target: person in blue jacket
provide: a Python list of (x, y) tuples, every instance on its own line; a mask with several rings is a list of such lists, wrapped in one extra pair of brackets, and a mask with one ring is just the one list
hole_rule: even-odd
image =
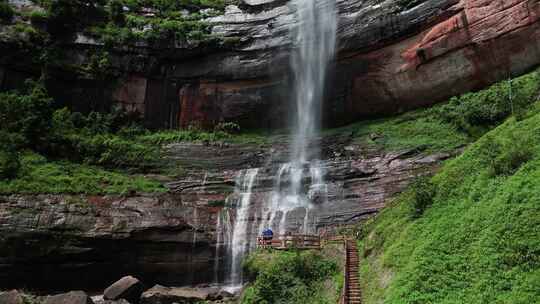
[(273, 238), (273, 231), (269, 228), (265, 228), (267, 229), (263, 230), (262, 234), (263, 238), (263, 240), (267, 241), (271, 241)]

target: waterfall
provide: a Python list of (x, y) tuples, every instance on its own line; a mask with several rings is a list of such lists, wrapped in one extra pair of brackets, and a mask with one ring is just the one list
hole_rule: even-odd
[[(272, 228), (275, 236), (291, 231), (306, 233), (315, 232), (309, 221), (310, 208), (316, 203), (321, 203), (319, 197), (325, 198), (327, 189), (324, 180), (324, 170), (319, 160), (320, 148), (309, 144), (315, 142), (320, 125), (321, 108), (328, 67), (334, 55), (337, 23), (335, 8), (335, 0), (293, 0), (293, 6), (296, 10), (297, 21), (291, 30), (291, 36), (294, 47), (291, 52), (290, 63), (293, 74), (293, 88), (292, 95), (296, 109), (294, 119), (289, 162), (280, 165), (275, 172), (272, 193), (262, 201), (263, 205), (260, 210), (251, 210), (250, 206), (258, 169), (249, 169), (238, 174), (235, 193), (238, 198), (236, 209), (226, 208), (223, 212), (235, 212), (234, 223), (228, 233), (228, 249), (230, 272), (228, 283), (233, 285), (232, 290), (241, 286), (242, 282), (241, 262), (245, 255), (254, 245), (254, 236), (266, 228)], [(249, 223), (250, 218), (258, 217), (259, 221)], [(220, 221), (220, 230), (227, 225)], [(221, 235), (220, 240), (225, 238)]]
[[(279, 211), (283, 214), (279, 227), (279, 232), (284, 233), (286, 229), (286, 219), (287, 213), (296, 208), (301, 207), (305, 209), (305, 216), (302, 231), (308, 233), (308, 228), (309, 209), (312, 204), (313, 193), (321, 193), (327, 190), (323, 180), (323, 170), (318, 160), (320, 151), (319, 147), (310, 147), (310, 143), (314, 142), (320, 127), (321, 109), (328, 67), (334, 56), (336, 43), (337, 18), (335, 7), (335, 0), (294, 0), (293, 2), (296, 8), (298, 21), (295, 27), (291, 30), (293, 43), (296, 47), (292, 51), (290, 62), (291, 67), (294, 73), (293, 92), (296, 108), (290, 164), (285, 164), (289, 175), (289, 191), (279, 191), (280, 197), (276, 198), (282, 202), (274, 213)], [(308, 192), (304, 191), (304, 178), (308, 174), (310, 178)]]
[(337, 23), (335, 9), (335, 0), (294, 0), (297, 10), (298, 22), (296, 27), (292, 31), (293, 42), (297, 47), (293, 49), (290, 64), (294, 74), (294, 87), (293, 95), (295, 99), (296, 108), (295, 127), (291, 161), (297, 166), (303, 164), (311, 158), (318, 157), (317, 152), (310, 157), (308, 153), (309, 142), (314, 138), (320, 125), (320, 113), (328, 66), (334, 55)]
[(231, 263), (230, 267), (231, 271), (231, 282), (233, 286), (241, 285), (242, 281), (242, 274), (241, 263), (246, 253), (250, 248), (253, 243), (250, 237), (248, 226), (250, 211), (250, 205), (252, 193), (252, 189), (258, 173), (258, 169), (249, 169), (242, 173), (237, 179), (236, 188), (240, 196), (239, 203), (236, 209), (236, 214), (234, 220), (234, 225), (232, 231), (232, 236), (229, 241), (229, 246), (231, 253)]

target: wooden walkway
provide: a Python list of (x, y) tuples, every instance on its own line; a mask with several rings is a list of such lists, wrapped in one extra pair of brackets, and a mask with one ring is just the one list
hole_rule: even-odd
[(345, 298), (344, 304), (361, 304), (362, 300), (361, 297), (361, 293), (359, 283), (359, 261), (358, 252), (355, 240), (346, 240), (346, 256), (345, 275), (344, 290)]
[(305, 235), (298, 234), (294, 235), (281, 235), (270, 240), (266, 240), (262, 237), (257, 237), (257, 248), (270, 248), (278, 250), (282, 250), (299, 249), (303, 250), (316, 249), (321, 249), (321, 240), (320, 236), (316, 235)]
[(266, 240), (262, 237), (257, 237), (257, 248), (269, 248), (277, 250), (304, 249), (319, 249), (326, 244), (331, 243), (340, 243), (344, 245), (345, 249), (345, 259), (344, 284), (341, 296), (339, 300), (339, 304), (361, 304), (361, 293), (359, 283), (359, 259), (356, 241), (342, 236), (321, 239), (319, 235), (281, 235), (270, 240)]

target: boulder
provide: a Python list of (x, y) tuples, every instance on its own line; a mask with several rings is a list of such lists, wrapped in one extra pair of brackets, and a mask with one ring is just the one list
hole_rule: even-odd
[(222, 298), (219, 288), (197, 288), (175, 287), (168, 287), (156, 285), (142, 294), (140, 304), (171, 304), (176, 303), (180, 304), (197, 303), (203, 301), (207, 301), (218, 300)]
[(99, 296), (96, 296), (92, 297), (92, 301), (93, 300), (95, 304), (131, 304), (131, 303), (124, 299), (114, 300), (105, 300), (102, 295)]
[(85, 292), (81, 291), (72, 291), (70, 292), (51, 296), (47, 296), (44, 301), (44, 304), (95, 304), (92, 300)]
[(20, 293), (16, 290), (13, 290), (9, 291), (0, 293), (0, 304), (24, 304), (24, 301), (21, 293)]
[(220, 290), (217, 297), (223, 299), (227, 299), (234, 298), (235, 296), (234, 294), (228, 291), (224, 290)]
[(131, 276), (125, 276), (107, 288), (104, 292), (103, 298), (106, 300), (115, 300), (124, 299), (132, 303), (137, 303), (141, 295), (144, 290), (143, 284), (136, 278)]

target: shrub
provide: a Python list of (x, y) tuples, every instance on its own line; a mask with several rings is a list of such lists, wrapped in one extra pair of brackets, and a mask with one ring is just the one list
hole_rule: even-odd
[(434, 198), (436, 193), (436, 188), (435, 186), (428, 177), (421, 177), (414, 181), (411, 186), (413, 210), (413, 217), (417, 218), (423, 215), (426, 209), (430, 207), (433, 203)]
[(482, 135), (486, 130), (501, 123), (505, 119), (513, 114), (520, 117), (528, 110), (531, 104), (535, 101), (536, 93), (540, 87), (539, 72), (534, 72), (509, 81), (499, 82), (484, 90), (477, 92), (464, 94), (458, 97), (454, 97), (446, 104), (433, 109), (438, 117), (444, 121), (453, 124), (460, 130), (474, 136)]
[(495, 143), (496, 147), (491, 149), (498, 152), (492, 160), (491, 162), (490, 171), (491, 175), (512, 175), (524, 164), (533, 158), (534, 154), (534, 150), (531, 146), (532, 138), (529, 134), (522, 133), (518, 134), (513, 134), (510, 136), (510, 140), (503, 143)]
[(7, 1), (0, 1), (0, 21), (5, 22), (10, 22), (12, 19), (14, 15), (14, 12), (12, 8)]
[(121, 0), (111, 0), (109, 4), (109, 12), (108, 10), (110, 20), (112, 20), (115, 24), (120, 25), (124, 25), (125, 21), (125, 15), (123, 10), (124, 4)]
[(76, 145), (78, 153), (83, 156), (85, 163), (102, 165), (108, 167), (112, 167), (119, 168), (123, 167), (145, 169), (151, 168), (159, 157), (159, 150), (155, 147), (138, 143), (115, 136), (109, 135), (98, 135), (90, 137), (80, 137), (73, 143)]
[(53, 35), (63, 35), (72, 33), (79, 29), (83, 28), (88, 25), (99, 20), (103, 20), (108, 18), (103, 6), (105, 2), (104, 0), (39, 0), (38, 2), (45, 8), (48, 16), (47, 27), (48, 32)]
[(313, 303), (312, 301), (320, 291), (317, 286), (337, 272), (338, 268), (335, 261), (324, 257), (320, 253), (312, 252), (290, 252), (276, 253), (270, 257), (268, 253), (261, 252), (250, 255), (244, 262), (244, 268), (248, 276), (255, 280), (253, 284), (249, 287), (242, 301), (243, 304), (258, 303)]
[(240, 132), (240, 127), (238, 124), (231, 122), (223, 122), (218, 124), (214, 127), (214, 131), (217, 132), (223, 132), (227, 133), (232, 134)]
[(36, 10), (30, 13), (30, 20), (33, 26), (34, 25), (39, 25), (46, 24), (46, 23), (48, 20), (49, 16), (46, 11)]
[(44, 136), (50, 128), (51, 116), (52, 118), (51, 100), (48, 96), (43, 86), (35, 82), (27, 82), (29, 88), (27, 94), (22, 95), (14, 92), (0, 93), (0, 130), (12, 134), (18, 134), (18, 137), (22, 140), (22, 144), (34, 147), (38, 147), (43, 144)]
[(163, 131), (155, 133), (142, 136), (140, 139), (145, 142), (160, 145), (177, 142), (192, 141), (214, 142), (216, 141), (230, 139), (231, 135), (227, 133), (221, 131), (213, 132), (208, 132), (196, 129), (197, 128), (190, 128), (186, 130), (177, 130)]
[(16, 150), (2, 148), (0, 151), (0, 179), (11, 179), (16, 177), (18, 173), (21, 166), (19, 154)]
[[(86, 116), (79, 113), (72, 113), (66, 107), (53, 113), (50, 131), (44, 135), (47, 139), (46, 144), (41, 151), (48, 155), (96, 165), (100, 165), (111, 168), (127, 168), (141, 170), (146, 170), (154, 167), (159, 157), (159, 147), (145, 143), (134, 141), (135, 137), (126, 132), (145, 132), (142, 128), (131, 123), (130, 131), (121, 126), (129, 121), (127, 116), (116, 111), (106, 114), (93, 112)], [(125, 130), (115, 135), (117, 129)]]

